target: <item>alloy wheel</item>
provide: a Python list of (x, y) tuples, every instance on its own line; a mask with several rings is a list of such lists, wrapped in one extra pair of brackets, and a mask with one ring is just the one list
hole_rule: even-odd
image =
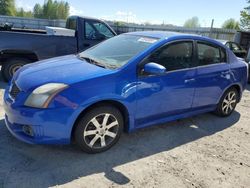
[(230, 91), (225, 97), (222, 103), (222, 109), (223, 113), (227, 115), (228, 114), (229, 114), (235, 109), (237, 102), (237, 93), (236, 95), (235, 91)]
[(119, 124), (117, 119), (112, 114), (106, 113), (104, 114), (100, 114), (91, 119), (87, 124), (84, 131), (83, 135), (85, 143), (91, 148), (96, 149), (104, 148), (110, 145), (112, 142), (117, 136), (119, 129)]

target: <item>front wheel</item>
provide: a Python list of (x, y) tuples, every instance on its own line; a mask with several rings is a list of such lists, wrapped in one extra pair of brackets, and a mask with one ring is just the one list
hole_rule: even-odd
[(220, 101), (215, 112), (218, 115), (224, 117), (230, 116), (233, 112), (235, 109), (239, 98), (239, 94), (236, 88), (230, 88), (225, 92)]
[(88, 153), (97, 153), (105, 151), (112, 147), (119, 139), (123, 129), (123, 117), (120, 111), (114, 107), (110, 106), (100, 106), (91, 110), (84, 115), (80, 120), (76, 126), (74, 133), (74, 137), (77, 144), (82, 150)]
[(21, 58), (12, 58), (10, 59), (9, 59), (5, 62), (4, 62), (1, 70), (2, 74), (4, 80), (7, 81), (11, 80), (11, 79), (16, 71), (26, 64), (29, 63), (31, 63), (31, 61), (27, 59)]

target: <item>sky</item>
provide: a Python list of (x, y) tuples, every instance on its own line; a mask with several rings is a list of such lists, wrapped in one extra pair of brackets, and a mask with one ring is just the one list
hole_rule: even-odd
[[(176, 0), (113, 0), (66, 0), (70, 5), (70, 14), (73, 15), (89, 16), (112, 21), (121, 21), (137, 23), (142, 23), (149, 22), (153, 24), (172, 24), (182, 26), (187, 19), (197, 16), (202, 27), (210, 27), (212, 19), (214, 19), (214, 27), (221, 27), (224, 21), (230, 18), (238, 20), (240, 19), (240, 11), (244, 9), (247, 5), (246, 0)], [(22, 7), (26, 10), (31, 10), (36, 3), (43, 4), (44, 0), (16, 0), (16, 4), (18, 7)]]

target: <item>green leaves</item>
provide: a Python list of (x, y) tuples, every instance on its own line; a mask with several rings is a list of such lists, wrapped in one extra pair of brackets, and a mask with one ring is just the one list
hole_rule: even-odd
[[(243, 9), (245, 10), (241, 11), (240, 15), (241, 14), (240, 24), (241, 28), (245, 30), (249, 30), (250, 28), (250, 13), (249, 15), (250, 9), (250, 5), (247, 7)], [(250, 0), (247, 0), (247, 3), (250, 4)]]
[(200, 27), (200, 25), (198, 17), (194, 17), (190, 19), (189, 19), (184, 23), (184, 27), (191, 28), (196, 28)]
[(223, 23), (222, 28), (227, 29), (232, 29), (239, 30), (240, 29), (240, 25), (239, 22), (232, 18), (231, 18), (227, 20)]
[(15, 2), (14, 0), (0, 0), (0, 14), (2, 15), (15, 16), (16, 13)]
[(69, 10), (70, 8), (68, 3), (63, 1), (58, 1), (48, 0), (46, 1), (45, 2), (43, 6), (39, 5), (41, 4), (37, 4), (34, 6), (33, 13), (35, 18), (39, 18), (54, 19), (65, 19), (67, 18), (69, 14)]
[(26, 11), (22, 8), (17, 9), (15, 5), (15, 0), (0, 0), (0, 14), (3, 15), (11, 16), (28, 17), (42, 18), (49, 19), (65, 19), (68, 17), (70, 8), (68, 2), (62, 1), (53, 0), (49, 0), (45, 1), (43, 5), (37, 4), (36, 3), (32, 11)]

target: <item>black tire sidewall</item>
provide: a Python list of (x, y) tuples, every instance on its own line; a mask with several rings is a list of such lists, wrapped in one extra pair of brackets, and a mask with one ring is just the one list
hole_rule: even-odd
[(14, 65), (22, 64), (22, 66), (26, 64), (31, 63), (31, 61), (27, 59), (23, 58), (13, 58), (9, 59), (5, 62), (3, 63), (1, 72), (2, 72), (3, 79), (6, 81), (9, 81), (12, 77), (9, 73), (9, 69)]
[[(105, 151), (109, 149), (118, 142), (119, 139), (123, 130), (124, 122), (123, 117), (120, 111), (116, 108), (112, 106), (98, 106), (100, 107), (95, 107), (95, 108), (89, 111), (82, 117), (81, 118), (76, 125), (76, 127), (74, 131), (74, 139), (77, 145), (85, 152), (93, 154), (94, 153), (99, 153)], [(107, 146), (103, 148), (98, 149), (89, 147), (85, 142), (83, 135), (85, 128), (90, 120), (96, 116), (97, 114), (108, 113), (112, 114), (117, 120), (119, 125), (119, 126), (116, 138), (112, 141), (112, 143)]]

